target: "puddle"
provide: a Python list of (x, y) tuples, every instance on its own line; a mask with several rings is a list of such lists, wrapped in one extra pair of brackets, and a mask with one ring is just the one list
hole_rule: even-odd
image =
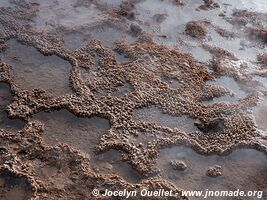
[[(201, 41), (194, 40), (184, 36), (185, 26), (189, 21), (209, 21), (213, 24), (218, 25), (222, 28), (230, 31), (235, 30), (239, 32), (241, 31), (227, 21), (227, 20), (219, 15), (223, 13), (230, 17), (235, 7), (236, 8), (240, 8), (240, 6), (248, 9), (252, 8), (257, 11), (257, 8), (266, 6), (266, 3), (256, 2), (258, 3), (241, 1), (237, 4), (229, 1), (216, 1), (220, 6), (220, 8), (203, 10), (197, 8), (204, 3), (200, 0), (192, 1), (186, 1), (185, 6), (175, 6), (172, 1), (152, 0), (146, 0), (136, 4), (137, 14), (140, 26), (146, 31), (150, 33), (154, 36), (154, 41), (172, 48), (185, 50), (185, 52), (191, 53), (194, 57), (202, 62), (208, 61), (211, 57), (208, 52), (206, 52), (200, 48)], [(235, 54), (237, 56), (245, 60), (256, 60), (257, 54), (265, 52), (267, 48), (261, 48), (255, 47), (249, 42), (245, 36), (245, 33), (240, 33), (238, 38), (231, 39), (223, 37), (210, 27), (207, 26), (208, 34), (208, 38), (207, 42), (208, 44), (217, 46)], [(164, 15), (165, 19), (159, 23), (152, 19), (159, 15)], [(186, 48), (180, 47), (178, 40), (178, 38), (186, 43)], [(193, 42), (197, 43), (195, 45), (189, 44)], [(235, 4), (232, 7), (231, 4)]]
[(103, 42), (105, 46), (110, 47), (108, 48), (114, 49), (116, 46), (116, 42), (123, 40), (127, 41), (128, 43), (132, 43), (136, 41), (136, 38), (127, 33), (126, 32), (125, 30), (121, 30), (120, 28), (113, 25), (107, 24), (102, 24), (104, 25), (93, 27), (95, 28), (91, 28), (89, 32), (88, 32), (92, 38), (97, 39)]
[(266, 88), (267, 88), (267, 77), (257, 76), (255, 76), (254, 79), (255, 80), (259, 82)]
[(183, 131), (187, 132), (191, 132), (198, 131), (197, 127), (194, 124), (194, 120), (188, 117), (184, 116), (178, 117), (163, 113), (160, 109), (155, 106), (151, 106), (153, 107), (137, 109), (134, 111), (133, 118), (135, 121), (140, 122), (156, 123), (158, 125), (173, 128), (177, 128)]
[(172, 89), (177, 89), (180, 85), (181, 87), (181, 82), (178, 80), (170, 80), (172, 81), (168, 82), (169, 87), (174, 88)]
[(35, 115), (34, 119), (40, 121), (44, 123), (45, 131), (43, 137), (45, 143), (52, 146), (58, 143), (65, 143), (71, 146), (76, 149), (80, 150), (87, 154), (92, 155), (95, 147), (99, 143), (100, 137), (108, 131), (110, 126), (108, 120), (99, 117), (83, 118), (79, 118), (74, 115), (66, 110), (59, 110), (61, 111), (56, 111), (49, 113), (41, 112)]
[(251, 2), (246, 1), (248, 0), (241, 0), (242, 4), (246, 9), (253, 10), (253, 11), (266, 13), (267, 7), (267, 3), (266, 1), (258, 0), (254, 0)]
[[(43, 122), (45, 127), (44, 137), (44, 142), (49, 145), (55, 145), (60, 142), (67, 144), (76, 149), (80, 150), (85, 153), (89, 154), (90, 160), (90, 164), (92, 168), (96, 173), (107, 174), (116, 174), (121, 176), (128, 181), (135, 183), (140, 181), (141, 177), (136, 170), (135, 170), (126, 162), (121, 161), (121, 155), (118, 151), (114, 150), (110, 150), (106, 152), (96, 155), (93, 151), (95, 146), (99, 144), (100, 137), (107, 132), (110, 126), (108, 120), (99, 117), (85, 118), (79, 118), (75, 116), (66, 110), (61, 110), (50, 113), (46, 113), (42, 112), (37, 114), (33, 119)], [(49, 176), (51, 173), (54, 177), (59, 171), (54, 167), (50, 166), (46, 166), (40, 172), (42, 176)]]
[(118, 62), (125, 63), (130, 62), (130, 59), (126, 57), (124, 56), (126, 55), (116, 52), (115, 53), (117, 63)]
[(107, 5), (115, 8), (119, 8), (123, 1), (124, 0), (111, 0), (113, 1), (107, 0), (98, 0), (98, 3), (101, 5)]
[[(172, 3), (172, 1), (150, 0), (147, 0), (141, 2), (136, 5), (137, 11), (137, 16), (140, 21), (141, 27), (146, 31), (150, 33), (154, 36), (154, 41), (160, 44), (186, 52), (191, 54), (197, 59), (202, 62), (208, 62), (212, 57), (210, 53), (204, 50), (201, 46), (201, 42), (191, 39), (184, 35), (185, 28), (186, 24), (190, 21), (212, 21), (212, 23), (217, 24), (224, 28), (231, 30), (234, 27), (219, 15), (220, 12), (226, 8), (222, 7), (221, 9), (203, 10), (196, 10), (199, 6), (203, 4), (203, 0), (194, 0), (186, 1), (184, 6), (177, 6)], [(165, 19), (160, 23), (155, 23), (155, 19), (153, 22), (153, 16), (156, 16), (160, 14), (164, 15)], [(184, 47), (180, 44), (179, 40), (180, 40), (187, 45)]]
[(213, 98), (212, 100), (206, 101), (203, 102), (204, 105), (208, 105), (216, 103), (224, 103), (222, 102), (226, 103), (230, 103), (238, 101), (233, 97), (228, 95), (223, 95), (225, 96), (217, 97)]
[[(263, 190), (264, 194), (263, 199), (266, 199), (267, 185), (267, 170), (267, 155), (252, 149), (239, 149), (227, 156), (219, 156), (215, 155), (209, 156), (204, 156), (196, 153), (190, 148), (182, 146), (175, 146), (177, 147), (166, 148), (161, 151), (157, 161), (158, 167), (163, 170), (162, 173), (162, 177), (174, 183), (178, 187), (180, 187), (185, 190), (202, 190), (206, 191), (206, 189), (213, 190), (234, 190), (238, 189), (246, 191)], [(222, 176), (214, 178), (206, 176), (206, 172), (209, 167), (214, 165), (218, 165), (222, 167)], [(174, 170), (170, 164), (171, 160), (181, 160), (187, 165), (187, 169), (183, 171)], [(225, 197), (219, 198), (219, 197), (215, 199), (225, 199)], [(252, 198), (244, 198), (248, 200)]]
[(258, 126), (258, 128), (262, 130), (267, 132), (267, 114), (266, 116), (267, 110), (267, 97), (265, 96), (261, 101), (259, 105), (253, 108), (253, 114), (255, 118), (257, 126)]
[(207, 62), (211, 60), (212, 60), (212, 55), (207, 51), (201, 47), (196, 47), (194, 48), (193, 46), (193, 48), (187, 51), (184, 52), (192, 54), (193, 57), (197, 60), (201, 62)]
[(108, 16), (107, 14), (103, 13), (92, 4), (86, 7), (82, 6), (76, 6), (76, 1), (68, 0), (48, 0), (44, 1), (40, 0), (35, 1), (40, 4), (39, 7), (39, 12), (38, 12), (33, 25), (40, 31), (52, 29), (61, 26), (67, 28), (71, 28), (85, 26), (94, 23), (100, 23), (106, 20)]
[(0, 129), (4, 129), (10, 131), (19, 130), (23, 128), (25, 124), (22, 120), (16, 119), (9, 119), (6, 112), (5, 111), (6, 107), (10, 102), (12, 98), (12, 96), (10, 93), (9, 89), (10, 89), (8, 84), (0, 82)]
[(0, 3), (0, 7), (12, 7), (13, 9), (14, 5), (9, 1), (11, 0), (1, 0)]
[(8, 118), (8, 117), (5, 111), (0, 110), (0, 129), (3, 129), (9, 131), (15, 131), (19, 130), (23, 128), (25, 124), (22, 120), (16, 119), (12, 119)]
[(178, 80), (174, 78), (170, 78), (160, 77), (161, 81), (167, 83), (170, 88), (175, 89), (179, 88), (181, 85), (182, 84), (181, 81)]
[[(93, 66), (93, 70), (86, 69), (82, 68), (80, 68), (80, 73), (83, 80), (87, 82), (93, 81), (98, 78), (96, 70), (97, 72), (98, 68), (98, 63), (97, 63)], [(100, 76), (99, 79), (101, 78)]]
[(10, 172), (6, 170), (0, 172), (0, 199), (5, 200), (26, 200), (31, 199), (32, 195), (32, 190), (30, 185), (26, 179), (22, 177), (18, 177), (14, 175)]
[[(138, 19), (142, 20), (143, 24), (148, 24), (145, 28), (151, 32), (155, 32), (160, 30), (161, 34), (166, 34), (164, 35), (170, 36), (174, 34), (179, 32), (183, 32), (185, 24), (189, 21), (194, 20), (202, 20), (206, 19), (211, 20), (214, 22), (218, 22), (218, 24), (224, 25), (228, 27), (232, 26), (227, 22), (218, 16), (218, 11), (214, 10), (202, 11), (203, 10), (198, 11), (196, 10), (203, 2), (200, 0), (191, 1), (187, 1), (184, 6), (175, 6), (171, 1), (151, 0), (146, 0), (136, 5)], [(153, 16), (158, 14), (165, 14), (166, 18), (160, 25), (159, 27), (155, 27), (153, 23)], [(178, 26), (180, 30), (175, 31)], [(183, 27), (183, 29), (180, 28)]]
[(7, 63), (13, 67), (14, 76), (16, 83), (20, 85), (24, 89), (31, 90), (35, 88), (40, 88), (45, 90), (51, 94), (49, 95), (56, 96), (63, 95), (72, 91), (69, 86), (69, 78), (71, 67), (70, 63), (54, 55), (50, 56), (46, 56), (42, 55), (39, 51), (32, 47), (21, 44), (15, 40), (12, 39), (7, 42), (8, 47), (6, 51), (1, 54), (0, 55), (3, 61)]
[(131, 165), (126, 162), (121, 161), (121, 155), (118, 151), (114, 150), (110, 150), (108, 151), (95, 156), (92, 158), (93, 162), (91, 162), (91, 163), (93, 170), (99, 173), (100, 172), (104, 174), (115, 174), (119, 175), (125, 179), (126, 180), (132, 183), (137, 183), (141, 181), (142, 180), (142, 176), (134, 169), (133, 169)]
[(77, 32), (72, 32), (64, 34), (63, 38), (64, 40), (65, 47), (70, 50), (74, 50), (79, 48), (83, 46), (84, 43), (85, 45), (86, 40), (85, 36), (81, 33)]
[(31, 161), (30, 162), (33, 167), (33, 171), (35, 171), (35, 173), (40, 181), (42, 181), (46, 183), (48, 182), (52, 183), (54, 188), (60, 189), (64, 189), (65, 185), (69, 184), (69, 185), (73, 184), (73, 182), (70, 177), (71, 177), (71, 173), (70, 164), (69, 162), (61, 158), (59, 158), (55, 160), (50, 157), (46, 158), (48, 159), (47, 163), (38, 159), (37, 158)]
[(126, 82), (124, 85), (116, 88), (116, 91), (113, 92), (112, 95), (120, 97), (121, 96), (127, 95), (126, 94), (131, 92), (133, 91), (133, 87), (130, 83)]
[(0, 82), (0, 104), (1, 108), (4, 106), (8, 105), (12, 98), (12, 96), (10, 92), (10, 88), (8, 84), (6, 83)]
[(250, 10), (254, 12), (261, 12), (266, 13), (267, 7), (267, 3), (266, 1), (258, 0), (249, 1), (245, 0), (234, 0), (236, 1), (228, 0), (223, 0), (222, 3), (228, 5), (230, 7), (234, 8), (245, 9)]
[(252, 80), (255, 81), (256, 81), (253, 86), (253, 90), (259, 91), (265, 93), (267, 90), (267, 77), (263, 77), (261, 76), (255, 75)]
[(262, 49), (251, 46), (250, 41), (246, 41), (248, 40), (244, 38), (236, 38), (232, 39), (232, 38), (227, 39), (218, 34), (216, 31), (212, 30), (211, 29), (209, 33), (210, 35), (210, 40), (207, 44), (216, 46), (217, 47), (221, 48), (230, 52), (237, 56), (238, 58), (249, 61), (254, 61), (257, 59), (257, 55), (258, 55), (265, 52), (266, 50), (266, 48)]
[(207, 84), (210, 84), (225, 88), (226, 89), (227, 89), (234, 93), (234, 97), (227, 95), (219, 97), (215, 97), (212, 101), (205, 101), (204, 104), (218, 103), (223, 102), (235, 102), (246, 97), (247, 95), (240, 87), (236, 81), (231, 77), (230, 77), (223, 76), (218, 78), (214, 81), (207, 81)]
[[(96, 154), (93, 151), (96, 145), (99, 145), (100, 137), (107, 132), (110, 126), (108, 120), (99, 117), (85, 118), (79, 118), (75, 116), (66, 110), (62, 110), (49, 113), (42, 112), (37, 114), (34, 119), (43, 122), (45, 127), (44, 137), (44, 142), (49, 145), (55, 145), (60, 142), (70, 145), (70, 146), (87, 154), (89, 154), (91, 168), (97, 173), (106, 174), (116, 174), (123, 177), (124, 179), (133, 183), (137, 183), (142, 179), (138, 172), (131, 167), (131, 165), (126, 162), (121, 161), (121, 155), (119, 151), (114, 150), (110, 150), (104, 153)], [(41, 177), (45, 178), (51, 176), (57, 182), (61, 181), (59, 174), (59, 170), (54, 166), (44, 166), (39, 172)], [(38, 166), (38, 163), (35, 164)]]

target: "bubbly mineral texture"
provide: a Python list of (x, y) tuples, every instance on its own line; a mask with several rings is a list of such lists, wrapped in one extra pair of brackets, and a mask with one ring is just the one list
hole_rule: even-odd
[[(263, 189), (267, 187), (260, 177), (266, 177), (260, 169), (264, 168), (267, 151), (266, 140), (266, 130), (257, 124), (251, 112), (252, 108), (259, 106), (261, 97), (267, 94), (267, 86), (264, 81), (266, 77), (266, 56), (264, 52), (266, 36), (264, 26), (266, 18), (264, 14), (242, 10), (225, 10), (224, 15), (219, 15), (220, 9), (228, 9), (222, 4), (218, 5), (213, 1), (204, 1), (206, 9), (199, 11), (199, 5), (204, 2), (193, 3), (189, 1), (133, 0), (113, 1), (73, 0), (21, 0), (0, 2), (0, 199), (12, 200), (16, 199), (101, 199), (105, 190), (140, 190), (145, 188), (151, 190), (164, 189), (173, 191), (178, 194), (167, 199), (189, 199), (181, 195), (181, 189), (187, 190), (187, 185), (174, 184), (169, 174), (164, 175), (158, 164), (162, 162), (178, 176), (191, 173), (191, 164), (198, 165), (194, 161), (188, 162), (193, 153), (179, 152), (169, 159), (159, 155), (168, 147), (186, 146), (198, 155), (202, 154), (205, 159), (215, 154), (219, 157), (224, 154), (226, 160), (233, 150), (240, 148), (256, 149), (260, 155), (257, 159), (253, 186)], [(207, 171), (208, 176), (218, 176), (222, 171), (217, 165)], [(191, 54), (193, 49), (198, 49), (194, 52), (200, 57), (209, 57), (200, 62)], [(232, 101), (216, 101), (227, 96), (235, 99)], [(97, 198), (92, 191), (96, 188), (100, 192)], [(234, 169), (242, 171), (242, 167), (233, 164)], [(129, 199), (138, 199), (145, 198), (138, 195)], [(250, 59), (239, 58), (240, 53)], [(229, 80), (230, 84), (221, 85)], [(256, 55), (254, 60), (249, 55)], [(201, 170), (205, 173), (207, 166)]]
[(263, 40), (266, 44), (267, 42), (267, 29), (260, 29), (254, 28), (252, 29), (251, 30), (251, 34), (256, 36)]
[(207, 176), (211, 177), (215, 177), (222, 176), (222, 170), (221, 166), (217, 165), (209, 167), (206, 173)]
[(193, 37), (198, 38), (200, 39), (205, 37), (207, 33), (207, 32), (202, 22), (196, 21), (191, 21), (186, 24), (186, 26), (185, 33)]
[(267, 67), (267, 53), (262, 53), (264, 54), (259, 54), (257, 58), (259, 63), (260, 63), (262, 67), (266, 69)]
[(200, 9), (212, 9), (220, 7), (218, 3), (213, 0), (203, 0), (204, 4), (204, 5), (199, 6)]
[(177, 160), (172, 160), (170, 163), (171, 166), (176, 170), (182, 170), (182, 171), (186, 169), (187, 167), (187, 166), (183, 161)]

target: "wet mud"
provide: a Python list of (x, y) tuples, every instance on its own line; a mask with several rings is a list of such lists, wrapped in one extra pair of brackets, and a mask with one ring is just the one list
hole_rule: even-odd
[(63, 95), (70, 92), (71, 90), (69, 86), (69, 77), (71, 68), (71, 64), (55, 55), (43, 55), (37, 50), (32, 47), (27, 46), (20, 43), (13, 39), (7, 42), (7, 48), (1, 55), (2, 61), (12, 66), (14, 79), (16, 83), (23, 89), (31, 90), (35, 88), (39, 88), (44, 90), (48, 93), (55, 96)]
[[(260, 0), (251, 2), (241, 0), (235, 1), (224, 0), (220, 1), (134, 0), (102, 1), (88, 0), (44, 0), (1, 0), (0, 5), (0, 191), (0, 199), (10, 200), (21, 199), (95, 199), (91, 191), (96, 187), (102, 195), (105, 189), (114, 190), (126, 189), (131, 190), (146, 188), (153, 190), (161, 188), (177, 191), (178, 195), (169, 199), (195, 199), (181, 196), (181, 190), (262, 190), (266, 198), (267, 141), (266, 102), (267, 88), (266, 53), (266, 3)], [(142, 199), (138, 196), (130, 199)]]
[[(177, 146), (163, 149), (158, 158), (157, 165), (161, 170), (160, 176), (178, 185), (184, 184), (191, 190), (206, 190), (207, 188), (210, 190), (235, 190), (239, 188), (243, 190), (249, 190), (249, 188), (256, 190), (261, 187), (263, 194), (262, 198), (266, 198), (266, 170), (267, 164), (266, 159), (266, 155), (251, 149), (240, 149), (233, 151), (230, 155), (224, 156), (210, 155), (212, 156), (199, 155), (190, 148), (182, 146)], [(172, 165), (172, 159), (177, 159), (183, 162), (187, 165), (186, 169), (182, 171), (175, 170)], [(225, 199), (225, 197), (216, 197), (219, 199)]]

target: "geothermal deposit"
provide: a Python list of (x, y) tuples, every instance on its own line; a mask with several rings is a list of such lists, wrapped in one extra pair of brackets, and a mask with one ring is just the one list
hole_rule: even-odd
[[(267, 199), (267, 15), (267, 3), (262, 0), (127, 0), (0, 0), (0, 200), (71, 200), (106, 199), (100, 195), (106, 190), (140, 190), (144, 188), (151, 190), (165, 189), (175, 191), (178, 195), (162, 199), (172, 199), (183, 200), (196, 198), (183, 196), (181, 190), (263, 190), (263, 199)], [(91, 193), (95, 187), (101, 193), (96, 197)], [(111, 197), (108, 199), (126, 199), (123, 197)], [(145, 199), (137, 196), (130, 199)], [(156, 196), (148, 199), (161, 199)], [(227, 199), (219, 196), (215, 199)]]

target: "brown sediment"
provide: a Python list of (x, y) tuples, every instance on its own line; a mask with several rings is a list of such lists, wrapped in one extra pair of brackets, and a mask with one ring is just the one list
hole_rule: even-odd
[(253, 16), (253, 13), (248, 11), (249, 10), (241, 10), (237, 9), (233, 11), (232, 16), (237, 17), (249, 17)]
[(170, 163), (171, 166), (176, 170), (180, 170), (184, 171), (187, 167), (187, 166), (183, 161), (177, 160), (172, 160)]
[(261, 39), (266, 43), (267, 43), (267, 29), (264, 29), (252, 28), (250, 32), (251, 32), (252, 35), (256, 35), (257, 37)]
[(221, 166), (217, 165), (216, 165), (214, 166), (209, 167), (206, 173), (207, 176), (214, 177), (222, 176), (222, 174), (221, 169), (222, 171)]
[(223, 58), (227, 57), (233, 60), (237, 60), (238, 58), (232, 53), (226, 50), (219, 47), (207, 44), (203, 44), (203, 48), (209, 51), (216, 59), (217, 60), (218, 60), (221, 58), (225, 59)]
[(200, 130), (205, 133), (207, 133), (211, 131), (219, 132), (223, 130), (224, 128), (224, 123), (223, 119), (217, 118), (213, 119), (209, 120), (211, 121), (203, 122), (199, 120), (196, 121), (195, 124), (198, 128)]
[[(267, 165), (266, 155), (253, 149), (239, 149), (235, 150), (230, 154), (226, 156), (210, 155), (201, 155), (197, 153), (189, 147), (185, 147), (184, 145), (174, 145), (166, 148), (161, 151), (157, 160), (157, 165), (160, 170), (161, 177), (177, 185), (186, 185), (189, 190), (194, 190), (197, 188), (200, 190), (206, 190), (207, 188), (210, 190), (219, 190), (223, 191), (228, 190), (232, 190), (237, 185), (245, 190), (261, 188), (266, 188), (266, 176), (264, 172)], [(216, 165), (221, 166), (222, 175), (215, 178), (210, 177), (206, 175), (207, 169)], [(184, 171), (175, 170), (170, 164), (170, 160), (181, 160), (187, 164), (187, 169)], [(267, 189), (263, 189), (264, 193)], [(258, 168), (257, 172), (254, 171)]]
[(262, 22), (266, 21), (263, 19), (266, 19), (266, 13), (262, 13), (250, 11), (251, 10), (241, 9), (235, 9), (232, 14), (232, 17), (227, 19), (230, 23), (243, 27), (244, 27), (249, 24), (251, 24), (255, 27), (260, 28), (264, 27), (264, 23)]
[(136, 36), (140, 35), (142, 31), (142, 29), (138, 24), (134, 23), (132, 23), (130, 27), (131, 33)]
[(184, 6), (185, 4), (184, 0), (173, 0), (173, 3), (176, 5), (180, 6)]
[[(214, 154), (229, 154), (234, 149), (242, 147), (254, 148), (266, 153), (267, 147), (257, 140), (258, 134), (255, 123), (248, 110), (258, 103), (258, 97), (253, 92), (233, 103), (217, 103), (205, 105), (204, 101), (231, 93), (227, 89), (206, 83), (222, 75), (230, 75), (238, 80), (237, 72), (223, 67), (223, 60), (227, 59), (238, 60), (235, 56), (223, 49), (208, 45), (202, 46), (214, 55), (214, 72), (210, 71), (202, 64), (197, 62), (192, 56), (153, 42), (153, 35), (147, 34), (138, 23), (125, 21), (124, 16), (129, 20), (135, 20), (135, 6), (133, 1), (123, 1), (119, 9), (114, 11), (107, 6), (100, 6), (94, 1), (81, 1), (75, 7), (95, 5), (101, 12), (106, 10), (109, 16), (92, 25), (83, 24), (76, 27), (79, 33), (87, 29), (102, 28), (108, 24), (126, 25), (119, 30), (123, 32), (130, 30), (138, 40), (131, 43), (126, 40), (116, 41), (109, 46), (100, 38), (87, 40), (73, 49), (66, 49), (63, 38), (55, 33), (38, 32), (31, 20), (36, 16), (38, 6), (29, 4), (23, 1), (18, 13), (6, 8), (1, 8), (0, 20), (5, 28), (5, 32), (0, 34), (1, 48), (0, 74), (0, 82), (9, 83), (13, 101), (6, 103), (7, 118), (18, 118), (24, 120), (26, 125), (18, 131), (0, 130), (1, 146), (0, 163), (11, 167), (27, 184), (27, 194), (36, 199), (78, 199), (93, 198), (91, 192), (96, 186), (102, 193), (104, 189), (132, 189), (149, 188), (154, 190), (158, 188), (172, 189), (179, 193), (174, 199), (188, 199), (180, 196), (180, 189), (183, 185), (174, 185), (160, 178), (149, 178), (145, 175), (150, 175), (157, 171), (155, 164), (161, 149), (170, 145), (184, 144), (193, 148), (196, 152), (207, 155)], [(25, 81), (20, 82), (16, 72), (18, 65), (17, 61), (10, 62), (5, 58), (12, 43), (23, 46), (22, 50), (30, 48), (34, 58), (48, 59), (52, 56), (57, 59), (50, 61), (58, 64), (62, 61), (70, 68), (68, 74), (60, 81), (67, 89), (53, 95), (49, 88), (39, 87), (37, 83), (26, 88)], [(123, 161), (127, 161), (130, 166), (139, 173), (140, 177), (135, 183), (131, 183), (114, 170), (114, 174), (104, 172), (94, 163), (102, 153), (113, 150), (117, 150)], [(186, 33), (192, 37), (205, 38), (207, 31), (203, 23), (198, 21), (190, 21), (186, 26)], [(62, 23), (57, 29), (62, 33), (73, 31), (69, 24)], [(171, 164), (180, 168), (185, 168), (177, 160)], [(116, 58), (121, 55), (128, 60), (124, 62)], [(38, 76), (29, 75), (38, 83)], [(50, 79), (46, 79), (44, 86), (49, 85)], [(52, 90), (60, 85), (52, 83)], [(179, 83), (174, 86), (170, 84), (174, 80)], [(112, 169), (111, 165), (106, 164), (106, 169)], [(44, 71), (54, 73), (53, 68)], [(157, 23), (164, 23), (161, 18)], [(28, 66), (19, 66), (23, 69)], [(25, 71), (18, 75), (24, 75)]]
[[(5, 156), (3, 162), (17, 169), (15, 171), (18, 177), (25, 177), (28, 185), (24, 184), (21, 186), (29, 188), (26, 192), (31, 194), (33, 199), (38, 198), (44, 199), (65, 198), (73, 199), (82, 198), (88, 198), (93, 197), (91, 193), (92, 189), (96, 187), (96, 181), (98, 184), (98, 189), (115, 188), (121, 188), (136, 189), (141, 188), (145, 185), (150, 188), (158, 188), (173, 189), (178, 192), (174, 187), (166, 182), (156, 179), (147, 180), (137, 184), (129, 184), (117, 175), (103, 175), (94, 173), (90, 169), (90, 161), (82, 156), (79, 152), (72, 149), (65, 145), (66, 146), (45, 147), (40, 140), (42, 132), (42, 127), (40, 123), (32, 122), (20, 132), (13, 134), (5, 132), (1, 132), (2, 147), (6, 153), (9, 153), (11, 158)], [(8, 171), (6, 177), (8, 179), (12, 178)], [(0, 177), (4, 174), (0, 171)], [(178, 197), (175, 199), (187, 199)]]
[(259, 54), (257, 57), (258, 62), (260, 63), (263, 68), (267, 68), (267, 53), (262, 53), (264, 54)]
[(205, 37), (207, 33), (206, 29), (203, 23), (199, 21), (191, 21), (186, 24), (185, 32), (186, 34), (191, 36), (192, 37), (196, 38), (201, 39)]
[(166, 21), (166, 19), (168, 15), (165, 13), (159, 13), (157, 15), (156, 13), (153, 17), (153, 20), (157, 23), (162, 23), (165, 19)]
[(213, 0), (203, 0), (204, 4), (204, 5), (199, 6), (199, 8), (204, 10), (218, 8), (220, 7), (218, 3)]
[(0, 128), (2, 129), (9, 130), (13, 130), (13, 131), (21, 129), (25, 124), (26, 123), (21, 120), (17, 119), (9, 119), (6, 112), (7, 106), (11, 101), (12, 97), (12, 96), (10, 92), (10, 88), (8, 84), (0, 82)]
[(118, 14), (123, 16), (126, 17), (131, 20), (134, 19), (135, 19), (135, 10), (134, 12), (135, 7), (133, 3), (131, 1), (127, 0), (121, 2), (123, 3), (120, 6), (120, 11), (119, 9)]
[(248, 18), (253, 18), (253, 13), (252, 13), (247, 10), (234, 10), (233, 14), (232, 12), (233, 19), (231, 19), (232, 23), (234, 23), (238, 25), (244, 26), (245, 25), (249, 22)]
[(216, 32), (222, 36), (222, 37), (229, 38), (233, 38), (237, 36), (237, 34), (231, 31), (229, 31), (223, 28), (219, 27), (214, 26), (216, 27), (215, 28)]

